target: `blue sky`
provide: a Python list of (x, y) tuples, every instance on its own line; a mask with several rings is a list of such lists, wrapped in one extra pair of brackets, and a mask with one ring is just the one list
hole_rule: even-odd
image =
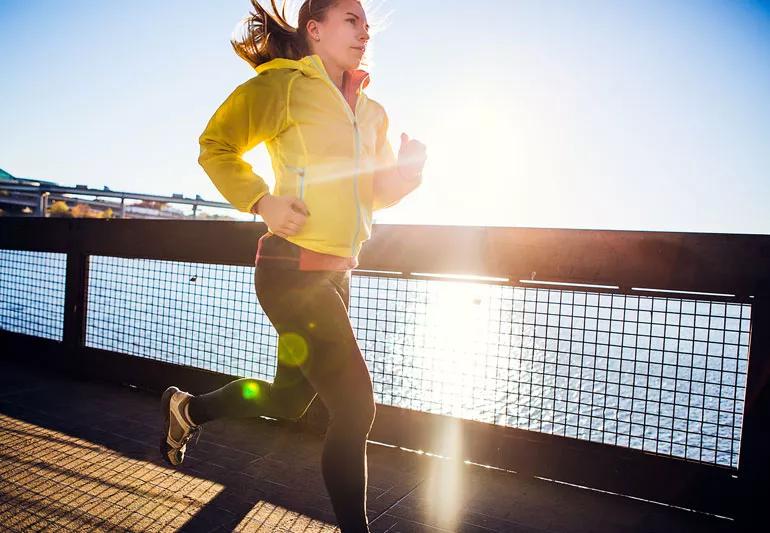
[[(770, 1), (657, 1), (378, 0), (380, 14), (390, 12), (386, 27), (373, 38), (370, 96), (383, 104), (390, 115), (390, 139), (396, 149), (403, 130), (429, 147), (423, 186), (396, 207), (377, 213), (378, 222), (770, 234)], [(228, 39), (237, 22), (250, 8), (248, 0), (137, 0), (130, 2), (0, 0), (2, 83), (0, 87), (0, 167), (16, 175), (123, 190), (222, 199), (197, 162), (197, 139), (213, 111), (236, 86), (255, 74), (231, 49)], [(260, 175), (271, 181), (269, 160), (262, 146), (246, 156)]]

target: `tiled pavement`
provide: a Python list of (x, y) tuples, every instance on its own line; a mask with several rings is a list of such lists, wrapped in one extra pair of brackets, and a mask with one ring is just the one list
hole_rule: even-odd
[[(0, 359), (0, 531), (258, 531), (329, 532), (337, 530), (319, 468), (322, 437), (265, 419), (221, 420), (207, 424), (180, 469), (169, 468), (159, 457), (159, 394), (107, 383), (76, 380)], [(460, 531), (465, 532), (695, 532), (704, 533), (733, 531), (732, 521), (655, 504), (532, 478), (370, 443), (368, 449), (369, 478), (368, 511), (373, 533)]]

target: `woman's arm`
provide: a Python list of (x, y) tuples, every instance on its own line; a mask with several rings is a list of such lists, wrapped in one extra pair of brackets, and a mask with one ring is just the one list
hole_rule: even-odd
[(421, 184), (422, 176), (419, 174), (412, 176), (404, 176), (397, 168), (384, 172), (375, 174), (374, 183), (374, 193), (373, 210), (383, 209), (394, 205), (414, 190)]
[(396, 204), (420, 185), (422, 180), (422, 167), (425, 161), (423, 145), (417, 141), (410, 141), (406, 135), (402, 135), (402, 143), (397, 161), (390, 143), (387, 138), (388, 118), (385, 114), (378, 134), (376, 164), (373, 187), (373, 210), (383, 209)]
[(253, 172), (252, 166), (243, 160), (242, 155), (262, 142), (275, 137), (285, 126), (286, 116), (285, 93), (281, 84), (270, 78), (271, 74), (258, 75), (235, 89), (213, 114), (199, 140), (200, 150), (198, 161), (219, 191), (237, 210), (244, 212), (251, 212), (256, 203), (269, 191), (269, 187), (261, 177)]

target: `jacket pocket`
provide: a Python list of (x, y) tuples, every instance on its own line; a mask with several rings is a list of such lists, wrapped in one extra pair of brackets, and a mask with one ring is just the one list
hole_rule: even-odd
[(305, 191), (307, 185), (305, 179), (306, 171), (305, 167), (299, 167), (287, 165), (285, 167), (287, 171), (294, 175), (295, 181), (295, 196), (304, 201)]

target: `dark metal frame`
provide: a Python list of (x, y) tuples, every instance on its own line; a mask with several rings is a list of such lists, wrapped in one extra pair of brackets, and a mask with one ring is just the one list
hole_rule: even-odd
[[(752, 315), (749, 364), (739, 466), (737, 470), (570, 438), (380, 405), (370, 439), (409, 448), (449, 454), (441, 437), (449, 425), (459, 425), (465, 459), (515, 471), (737, 518), (739, 522), (749, 521), (764, 510), (770, 481), (770, 235), (752, 235), (485, 227), (376, 225), (360, 257), (360, 270), (381, 271), (387, 276), (412, 277), (419, 273), (462, 274), (500, 278), (499, 284), (546, 286), (551, 282), (610, 286), (608, 292), (641, 295), (639, 288), (704, 293), (682, 295), (691, 298), (752, 303)], [(0, 220), (0, 248), (67, 253), (64, 336), (61, 342), (0, 331), (5, 355), (35, 350), (42, 361), (77, 376), (113, 380), (159, 391), (172, 382), (194, 392), (203, 392), (232, 380), (232, 376), (85, 347), (85, 310), (89, 255), (100, 255), (252, 266), (258, 238), (267, 229), (263, 223), (195, 220), (125, 220), (4, 218)]]

